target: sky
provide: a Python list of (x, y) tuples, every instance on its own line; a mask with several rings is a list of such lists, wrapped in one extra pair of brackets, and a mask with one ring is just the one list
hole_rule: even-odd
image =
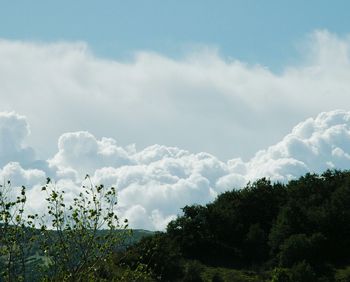
[(0, 34), (3, 38), (44, 42), (67, 41), (86, 41), (96, 55), (106, 58), (117, 58), (128, 59), (135, 51), (144, 50), (153, 51), (173, 57), (178, 57), (189, 49), (201, 46), (213, 46), (219, 48), (224, 57), (231, 57), (252, 64), (260, 64), (276, 71), (281, 71), (286, 64), (297, 62), (300, 58), (296, 46), (311, 32), (318, 29), (327, 29), (340, 35), (348, 34), (348, 11), (350, 7), (349, 1), (343, 0), (331, 1), (319, 0), (301, 1), (286, 1), (270, 0), (266, 1), (206, 0), (175, 1), (163, 0), (136, 0), (125, 1), (115, 0), (95, 1), (91, 0), (61, 1), (1, 1), (0, 17), (1, 19)]
[(219, 193), (243, 187), (247, 182), (266, 176), (275, 181), (288, 181), (310, 171), (319, 173), (330, 168), (348, 169), (350, 162), (350, 25), (347, 15), (350, 4), (346, 1), (179, 1), (60, 1), (55, 3), (46, 1), (0, 1), (0, 178), (4, 181), (11, 179), (15, 184), (29, 186), (30, 207), (35, 211), (44, 208), (39, 189), (47, 177), (55, 179), (59, 185), (73, 194), (77, 192), (87, 172), (95, 182), (118, 186), (121, 216), (129, 218), (133, 227), (160, 230), (187, 204), (204, 204), (214, 200)]

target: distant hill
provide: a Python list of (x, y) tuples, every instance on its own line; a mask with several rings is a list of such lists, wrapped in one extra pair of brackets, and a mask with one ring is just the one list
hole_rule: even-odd
[[(27, 271), (26, 276), (26, 281), (39, 281), (40, 274), (40, 270), (43, 266), (49, 264), (50, 258), (45, 255), (40, 247), (40, 230), (36, 229), (32, 229), (26, 228), (26, 233), (31, 234), (28, 237), (30, 241), (30, 237), (39, 236), (39, 239), (33, 241), (29, 250), (29, 252), (25, 258), (25, 263)], [(118, 245), (117, 251), (121, 251), (139, 242), (143, 239), (147, 237), (151, 236), (155, 234), (155, 232), (141, 229), (130, 229), (126, 230), (116, 230), (115, 232), (117, 236), (124, 237), (123, 244)], [(0, 255), (0, 282), (4, 281), (1, 276), (1, 266), (4, 261), (5, 257)], [(96, 237), (102, 237), (107, 231), (105, 230), (99, 230)], [(52, 237), (55, 238), (57, 231), (50, 231)]]

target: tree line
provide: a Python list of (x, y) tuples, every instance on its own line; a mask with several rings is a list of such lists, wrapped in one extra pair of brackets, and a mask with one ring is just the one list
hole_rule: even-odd
[(121, 222), (116, 212), (117, 200), (116, 189), (93, 184), (87, 176), (88, 185), (82, 187), (81, 192), (76, 198), (67, 200), (64, 191), (57, 188), (49, 179), (41, 191), (46, 194), (47, 213), (43, 216), (25, 213), (26, 195), (25, 186), (19, 189), (16, 197), (10, 197), (10, 182), (0, 188), (0, 257), (1, 281), (276, 281), (350, 281), (350, 171), (329, 170), (321, 174), (308, 174), (287, 183), (272, 182), (264, 178), (248, 184), (244, 188), (223, 193), (214, 201), (205, 205), (193, 205), (185, 206), (181, 215), (169, 223), (164, 232), (157, 232), (131, 245), (125, 243), (131, 232), (126, 221)]
[[(157, 274), (159, 279), (165, 281), (203, 281), (203, 279), (215, 281), (225, 281), (220, 269), (235, 269), (251, 273), (250, 277), (227, 281), (350, 281), (350, 268), (346, 268), (350, 263), (350, 171), (329, 170), (321, 174), (308, 174), (285, 184), (272, 182), (264, 178), (249, 184), (241, 190), (233, 190), (219, 195), (215, 201), (206, 205), (198, 205), (184, 206), (182, 215), (168, 224), (166, 231), (145, 239), (128, 249), (130, 261), (140, 257), (153, 273)], [(210, 277), (203, 276), (203, 266), (209, 266), (219, 271)]]

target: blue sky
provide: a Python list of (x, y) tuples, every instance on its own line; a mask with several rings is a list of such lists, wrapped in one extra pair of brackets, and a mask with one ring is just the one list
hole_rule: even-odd
[(318, 29), (326, 29), (340, 35), (347, 33), (349, 29), (348, 11), (350, 10), (350, 2), (341, 0), (335, 1), (313, 0), (279, 1), (275, 0), (261, 1), (225, 1), (192, 0), (188, 1), (153, 0), (107, 1), (66, 1), (22, 1), (15, 0), (11, 1), (1, 1), (0, 18), (0, 38), (41, 41), (74, 41), (81, 40), (87, 42), (96, 55), (109, 58), (128, 58), (133, 51), (142, 50), (156, 51), (169, 56), (177, 57), (187, 50), (202, 45), (217, 47), (223, 56), (238, 59), (251, 64), (259, 63), (275, 71), (280, 71), (285, 64), (297, 63), (300, 57), (298, 46), (311, 31)]

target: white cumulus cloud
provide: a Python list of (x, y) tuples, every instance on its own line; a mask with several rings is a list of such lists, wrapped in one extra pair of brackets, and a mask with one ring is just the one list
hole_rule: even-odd
[(53, 158), (49, 161), (50, 165), (65, 169), (73, 168), (78, 172), (84, 174), (91, 173), (102, 166), (117, 166), (129, 164), (131, 161), (127, 151), (117, 145), (116, 140), (109, 138), (102, 138), (101, 140), (97, 140), (93, 135), (85, 131), (79, 131), (81, 132), (66, 133), (60, 136), (58, 143), (58, 151)]
[[(86, 173), (90, 173), (93, 183), (117, 187), (120, 218), (128, 218), (132, 227), (156, 230), (164, 229), (167, 223), (178, 215), (182, 207), (189, 204), (205, 204), (215, 199), (218, 194), (228, 190), (241, 188), (248, 182), (264, 177), (283, 182), (296, 178), (308, 172), (320, 173), (327, 169), (348, 169), (350, 165), (350, 111), (335, 110), (321, 113), (298, 124), (280, 141), (264, 150), (260, 150), (251, 159), (246, 162), (239, 158), (224, 161), (208, 153), (194, 153), (175, 147), (169, 147), (162, 145), (153, 145), (139, 151), (132, 145), (125, 147), (119, 146), (113, 138), (98, 138), (86, 131), (65, 133), (58, 139), (58, 152), (47, 162), (51, 165), (49, 170), (36, 168), (38, 161), (32, 163), (32, 167), (23, 159), (24, 166), (21, 162), (9, 162), (0, 169), (0, 178), (4, 181), (11, 180), (14, 186), (28, 186), (29, 209), (34, 210), (44, 210), (44, 197), (39, 189), (45, 182), (47, 177), (52, 177), (57, 181), (56, 185), (66, 190), (67, 198), (73, 198), (77, 193)], [(23, 142), (25, 135), (29, 133), (24, 129), (28, 127), (26, 118), (13, 113), (6, 113), (0, 116), (18, 117), (11, 124), (17, 125), (16, 120), (20, 120), (18, 128), (10, 132), (16, 149), (11, 150), (14, 159), (23, 148), (27, 148)], [(6, 143), (8, 139), (6, 135), (1, 135), (0, 143)]]
[(28, 139), (32, 146), (41, 149), (36, 153), (46, 159), (53, 155), (56, 139), (65, 132), (92, 131), (97, 137), (110, 136), (123, 145), (136, 142), (141, 149), (157, 143), (186, 149), (195, 152), (208, 152), (226, 160), (237, 155), (247, 160), (252, 157), (256, 151), (280, 140), (292, 126), (301, 120), (324, 111), (347, 107), (350, 103), (350, 80), (349, 37), (336, 35), (324, 30), (312, 32), (308, 38), (299, 64), (286, 65), (280, 73), (275, 73), (260, 65), (249, 65), (234, 59), (223, 58), (217, 50), (190, 51), (182, 57), (176, 59), (152, 52), (138, 52), (129, 60), (116, 60), (100, 58), (94, 55), (87, 44), (82, 42), (40, 43), (0, 40), (0, 97), (2, 104), (0, 110), (15, 111), (27, 116), (34, 132)]
[(188, 204), (205, 204), (213, 200), (219, 193), (232, 189), (238, 189), (242, 187), (249, 181), (253, 181), (262, 177), (266, 177), (272, 180), (285, 182), (298, 177), (308, 172), (315, 172), (320, 173), (327, 169), (347, 169), (350, 165), (350, 111), (336, 110), (322, 113), (313, 118), (309, 118), (298, 124), (279, 142), (263, 150), (257, 152), (253, 158), (246, 162), (238, 158), (224, 161), (208, 153), (194, 153), (175, 147), (168, 147), (160, 145), (152, 145), (138, 152), (133, 145), (126, 148), (118, 146), (115, 140), (103, 138), (99, 140), (90, 133), (85, 132), (65, 133), (59, 140), (59, 151), (50, 162), (58, 167), (62, 171), (74, 172), (81, 177), (75, 176), (76, 182), (82, 177), (84, 169), (89, 169), (93, 171), (92, 178), (95, 183), (101, 183), (118, 188), (119, 208), (123, 217), (129, 218), (131, 225), (148, 229), (161, 229), (180, 212), (180, 208)]
[(17, 114), (13, 112), (0, 112), (0, 165), (4, 165), (11, 161), (18, 161), (24, 163), (28, 163), (34, 161), (35, 155), (33, 149), (29, 147), (24, 145), (25, 140), (30, 133), (29, 126), (25, 117)]
[(68, 190), (67, 196), (73, 197), (86, 173), (90, 174), (94, 182), (118, 187), (120, 216), (130, 218), (131, 226), (149, 229), (163, 229), (170, 220), (175, 217), (186, 204), (204, 204), (214, 199), (219, 193), (244, 186), (248, 182), (265, 176), (277, 181), (287, 181), (308, 172), (321, 172), (329, 168), (348, 169), (350, 165), (350, 106), (350, 41), (348, 36), (340, 37), (327, 31), (317, 31), (311, 34), (305, 45), (304, 56), (298, 65), (288, 66), (278, 75), (265, 67), (223, 58), (214, 50), (190, 53), (179, 60), (149, 52), (140, 52), (130, 61), (107, 60), (95, 56), (85, 43), (40, 43), (0, 40), (0, 97), (2, 104), (0, 111), (0, 178), (4, 181), (11, 178), (14, 185), (28, 185), (28, 199), (33, 210), (43, 208), (43, 199), (40, 195), (40, 187), (47, 176), (57, 180), (57, 184)]

